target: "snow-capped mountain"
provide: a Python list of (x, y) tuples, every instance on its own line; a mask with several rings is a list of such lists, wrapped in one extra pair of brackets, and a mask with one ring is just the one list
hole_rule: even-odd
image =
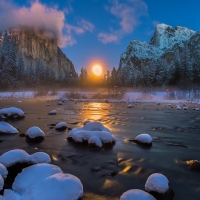
[[(174, 80), (179, 79), (179, 78), (185, 76), (181, 74), (181, 68), (190, 68), (191, 74), (194, 71), (191, 70), (198, 68), (199, 64), (200, 56), (200, 32), (197, 32), (185, 27), (178, 26), (174, 28), (171, 26), (164, 24), (158, 24), (155, 29), (154, 34), (149, 43), (143, 41), (131, 40), (125, 52), (121, 54), (119, 66), (118, 73), (121, 78), (125, 77), (127, 78), (123, 81), (123, 84), (127, 82), (128, 85), (134, 85), (141, 81), (144, 82), (145, 77), (151, 73), (152, 79), (157, 85), (157, 80), (165, 82), (166, 78), (163, 78), (167, 73), (169, 77), (174, 73), (173, 83), (178, 83)], [(195, 79), (192, 76), (190, 80)], [(180, 76), (177, 78), (177, 74)]]
[(150, 44), (155, 46), (165, 51), (168, 50), (172, 49), (174, 46), (176, 44), (182, 47), (184, 46), (184, 42), (188, 41), (196, 32), (187, 28), (179, 26), (178, 26), (174, 28), (171, 26), (164, 24), (158, 24), (156, 27), (154, 34), (150, 42)]

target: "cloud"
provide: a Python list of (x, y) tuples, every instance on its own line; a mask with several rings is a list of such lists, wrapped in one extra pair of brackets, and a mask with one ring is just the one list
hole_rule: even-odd
[(106, 8), (112, 15), (116, 16), (119, 20), (120, 29), (118, 30), (114, 30), (108, 33), (103, 32), (99, 33), (98, 37), (100, 41), (104, 42), (102, 43), (116, 42), (118, 41), (126, 34), (132, 33), (137, 26), (141, 23), (140, 21), (140, 17), (143, 16), (147, 15), (147, 12), (148, 8), (146, 4), (143, 0), (129, 0), (123, 1), (117, 0), (113, 0), (109, 2), (111, 2), (111, 7), (107, 6)]
[[(0, 0), (0, 32), (7, 30), (14, 27), (25, 26), (33, 28), (37, 32), (43, 32), (46, 36), (51, 37), (57, 38), (59, 46), (63, 47), (67, 45), (72, 45), (76, 43), (75, 39), (72, 36), (66, 29), (73, 25), (66, 24), (65, 14), (69, 14), (69, 13), (72, 8), (66, 9), (63, 12), (56, 7), (50, 7), (41, 3), (37, 0), (32, 2), (29, 7), (20, 7), (11, 3), (11, 2), (4, 0)], [(92, 27), (92, 24), (82, 19), (82, 26), (77, 28), (83, 29), (82, 33), (89, 31), (88, 27)], [(62, 33), (67, 32), (67, 35)], [(76, 30), (75, 33), (79, 33)], [(79, 30), (80, 34), (82, 32)]]
[(94, 25), (87, 21), (83, 19), (82, 18), (79, 22), (78, 20), (78, 25), (80, 26), (74, 26), (69, 24), (65, 24), (67, 25), (65, 26), (67, 31), (67, 33), (75, 32), (77, 34), (81, 34), (87, 32), (85, 31), (93, 32), (94, 28)]
[(121, 38), (121, 34), (117, 32), (114, 32), (110, 33), (100, 33), (99, 32), (98, 37), (101, 42), (105, 44), (119, 41)]

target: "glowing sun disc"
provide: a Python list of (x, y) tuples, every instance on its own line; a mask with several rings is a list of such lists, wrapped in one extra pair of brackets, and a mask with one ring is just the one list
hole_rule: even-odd
[(100, 76), (102, 72), (102, 67), (99, 65), (95, 65), (92, 69), (93, 73), (98, 76)]

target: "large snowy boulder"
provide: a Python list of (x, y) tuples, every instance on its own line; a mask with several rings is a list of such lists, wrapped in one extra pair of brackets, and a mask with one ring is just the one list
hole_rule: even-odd
[(174, 196), (174, 194), (173, 190), (169, 188), (169, 182), (167, 178), (167, 177), (162, 174), (158, 173), (153, 173), (155, 174), (150, 175), (147, 180), (145, 184), (145, 190), (151, 194), (158, 200), (164, 200), (162, 199), (172, 200)]
[(17, 119), (24, 118), (25, 117), (24, 113), (21, 109), (14, 107), (7, 107), (9, 108), (4, 108), (0, 109), (0, 118), (6, 119), (5, 118), (13, 119)]
[(26, 192), (22, 195), (21, 200), (26, 200), (31, 198), (31, 200), (45, 200), (43, 199), (53, 200), (57, 199), (62, 200), (77, 200), (82, 197), (83, 193), (83, 187), (81, 181), (76, 177), (70, 174), (57, 173), (34, 185), (33, 185), (29, 188), (27, 188)]
[(141, 134), (136, 137), (134, 141), (139, 144), (141, 144), (147, 146), (151, 146), (152, 144), (152, 138), (149, 134), (143, 133), (145, 134)]
[(0, 124), (0, 133), (1, 133), (8, 134), (6, 133), (11, 134), (18, 134), (18, 130), (8, 123), (3, 121), (1, 121)]
[(19, 174), (17, 176), (12, 186), (12, 189), (16, 192), (20, 194), (26, 193), (25, 192), (26, 190), (40, 182), (44, 180), (48, 177), (57, 173), (62, 173), (62, 170), (57, 166), (49, 164), (37, 164), (26, 168)]
[(63, 130), (67, 129), (67, 124), (64, 122), (60, 122), (56, 124), (55, 129), (58, 130)]
[(6, 168), (3, 164), (0, 164), (0, 174), (5, 180), (6, 176), (7, 178), (8, 172)]
[(11, 166), (17, 163), (21, 163), (26, 162), (29, 160), (29, 154), (23, 150), (19, 149), (14, 149), (16, 150), (12, 150), (5, 153), (0, 156), (0, 163), (4, 165), (6, 168)]
[(81, 128), (76, 128), (72, 130), (69, 132), (68, 137), (69, 139), (73, 139), (75, 142), (79, 142), (81, 143), (86, 141), (90, 144), (97, 145), (95, 146), (101, 147), (103, 143), (104, 144), (108, 144), (115, 143), (116, 141), (115, 137), (112, 135), (110, 130), (102, 125), (100, 122), (90, 122), (86, 124)]
[(120, 198), (120, 200), (156, 200), (153, 196), (146, 192), (138, 189), (133, 189), (129, 190), (124, 193), (123, 194)]
[(39, 141), (44, 139), (45, 135), (43, 131), (38, 127), (36, 126), (34, 126), (30, 128), (26, 131), (26, 136), (29, 140), (34, 141)]
[[(30, 155), (25, 151), (21, 149), (17, 149), (13, 150), (6, 152), (0, 156), (0, 173), (4, 178), (7, 175), (5, 169), (3, 169), (3, 167), (4, 166), (7, 168), (16, 164), (17, 163), (30, 163), (34, 164), (41, 163), (50, 163), (51, 161), (49, 155), (43, 152), (37, 152), (31, 155)], [(3, 165), (2, 167), (1, 164)]]

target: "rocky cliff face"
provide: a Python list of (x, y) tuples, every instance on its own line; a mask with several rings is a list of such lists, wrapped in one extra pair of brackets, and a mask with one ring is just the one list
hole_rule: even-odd
[(73, 65), (73, 64), (66, 56), (62, 51), (57, 45), (57, 40), (55, 39), (48, 38), (42, 35), (37, 33), (33, 30), (25, 28), (22, 28), (18, 29), (14, 29), (9, 32), (9, 33), (14, 39), (16, 43), (17, 47), (17, 53), (22, 52), (24, 57), (25, 65), (27, 66), (32, 64), (34, 66), (36, 65), (38, 61), (43, 61), (46, 66), (49, 66), (53, 68), (58, 76), (59, 73), (71, 73), (73, 76), (76, 72)]
[(187, 28), (178, 26), (174, 28), (168, 25), (162, 24), (158, 24), (155, 30), (154, 34), (149, 43), (142, 41), (132, 40), (129, 44), (126, 51), (122, 53), (120, 59), (119, 70), (120, 70), (128, 65), (130, 65), (134, 68), (138, 69), (148, 61), (163, 59), (170, 65), (174, 61), (178, 54), (179, 54), (187, 48), (189, 52), (189, 56), (192, 61), (197, 62), (200, 57), (200, 33), (194, 31)]

